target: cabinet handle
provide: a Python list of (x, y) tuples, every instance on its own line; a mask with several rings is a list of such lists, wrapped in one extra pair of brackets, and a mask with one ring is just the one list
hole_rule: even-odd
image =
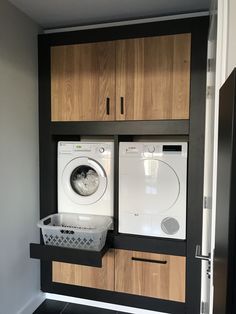
[(140, 258), (132, 257), (132, 259), (131, 257), (132, 261), (137, 261), (151, 263), (163, 264), (167, 264), (167, 261), (158, 260), (154, 260), (150, 259)]
[(106, 114), (109, 115), (110, 113), (110, 99), (108, 96), (106, 99)]
[(124, 113), (124, 97), (120, 97), (120, 112), (122, 116)]

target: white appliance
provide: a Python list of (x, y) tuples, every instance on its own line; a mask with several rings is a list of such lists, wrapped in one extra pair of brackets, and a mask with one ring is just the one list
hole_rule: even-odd
[(187, 142), (182, 142), (121, 142), (119, 154), (119, 232), (124, 233), (167, 238), (182, 239), (186, 239), (186, 192), (187, 170)]
[(86, 142), (58, 142), (58, 212), (67, 212), (87, 214), (113, 216), (113, 192), (114, 154), (114, 144), (111, 142), (98, 142), (94, 143)]

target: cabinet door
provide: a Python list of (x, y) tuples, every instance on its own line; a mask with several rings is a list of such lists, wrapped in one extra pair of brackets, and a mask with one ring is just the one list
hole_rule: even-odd
[(115, 255), (115, 291), (151, 297), (182, 302), (185, 302), (185, 265), (186, 261), (185, 257), (138, 252), (123, 250), (116, 250)]
[(114, 250), (109, 250), (111, 251), (107, 252), (103, 258), (102, 264), (102, 268), (93, 267), (74, 264), (63, 263), (59, 262), (53, 262), (52, 269), (52, 281), (54, 282), (67, 284), (81, 286), (114, 291)]
[(190, 77), (190, 62), (191, 34), (182, 34), (178, 35), (173, 35), (123, 40), (117, 41), (116, 46), (116, 120), (148, 120), (171, 119), (189, 119), (189, 113)]
[(108, 120), (114, 120), (115, 116), (115, 42), (104, 42), (98, 43), (60, 46), (51, 48), (51, 117), (52, 121), (85, 121)]

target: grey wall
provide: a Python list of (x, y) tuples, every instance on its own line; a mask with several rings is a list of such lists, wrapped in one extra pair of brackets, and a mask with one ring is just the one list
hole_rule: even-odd
[(38, 26), (6, 0), (0, 0), (0, 314), (16, 314), (39, 293), (39, 263), (29, 259), (29, 242), (38, 241), (39, 233), (36, 227), (36, 223), (39, 217), (38, 174), (38, 132), (37, 109), (37, 40)]

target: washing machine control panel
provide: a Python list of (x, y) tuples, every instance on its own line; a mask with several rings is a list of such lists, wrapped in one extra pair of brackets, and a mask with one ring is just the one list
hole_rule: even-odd
[(58, 142), (58, 155), (68, 155), (75, 154), (75, 155), (83, 153), (86, 154), (86, 153), (93, 154), (103, 154), (110, 155), (113, 151), (113, 147), (111, 143), (101, 143), (103, 144), (95, 143), (73, 142)]

